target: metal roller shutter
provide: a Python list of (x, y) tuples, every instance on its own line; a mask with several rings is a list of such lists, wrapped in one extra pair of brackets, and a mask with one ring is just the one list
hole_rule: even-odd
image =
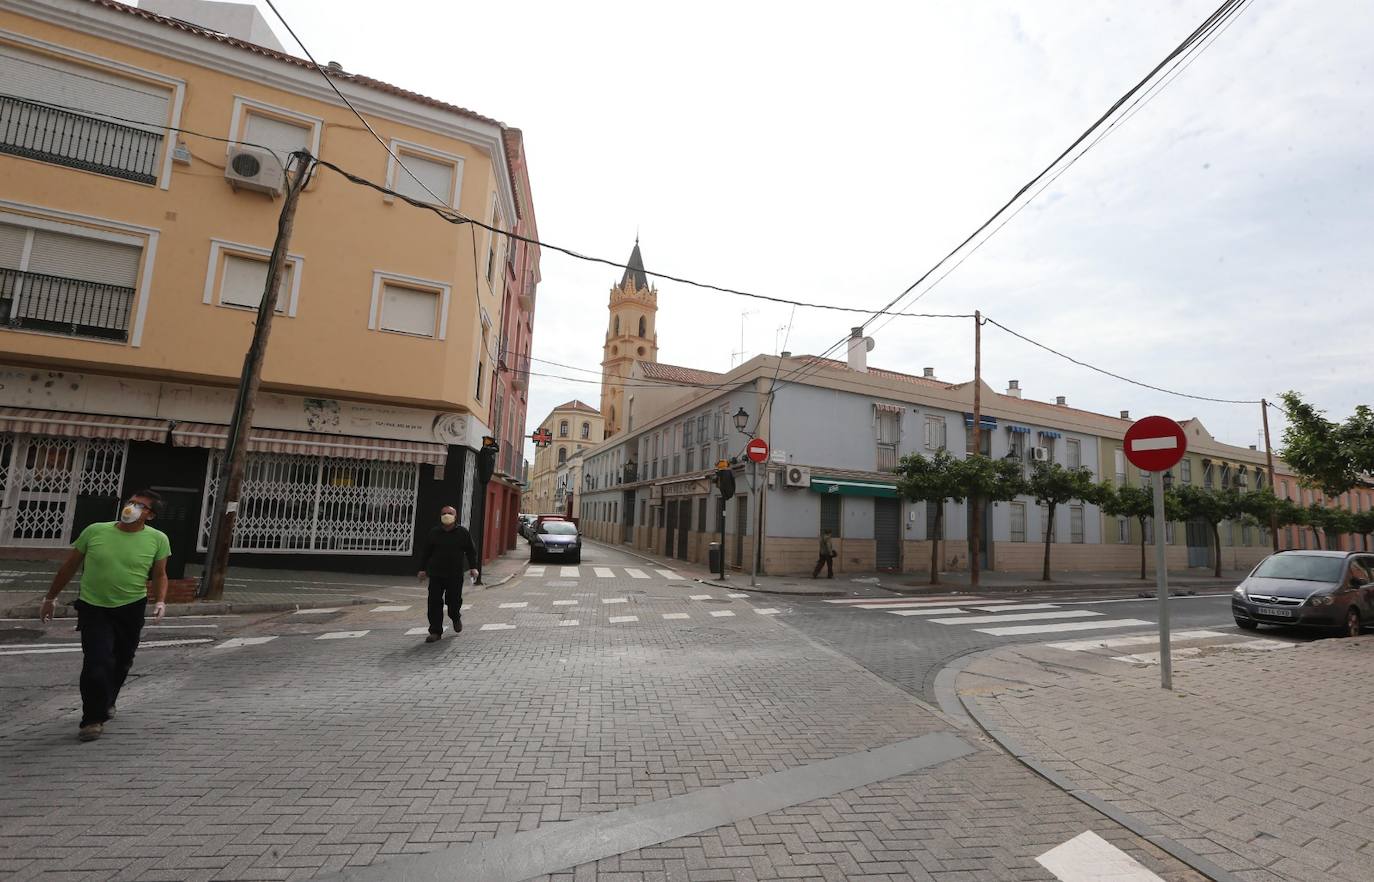
[(897, 499), (874, 498), (874, 530), (876, 549), (876, 566), (880, 569), (898, 569), (901, 563), (901, 538), (900, 533), (901, 501)]
[(135, 246), (35, 229), (32, 252), (26, 270), (30, 272), (83, 280), (103, 284), (131, 288), (136, 287), (142, 250)]
[(22, 256), (24, 243), (28, 233), (27, 229), (7, 224), (0, 224), (0, 269), (18, 270)]
[(158, 133), (167, 126), (171, 93), (165, 88), (9, 45), (0, 45), (0, 93), (27, 100), (54, 104), (97, 115), (104, 114), (118, 116), (135, 122), (118, 121), (122, 124)]

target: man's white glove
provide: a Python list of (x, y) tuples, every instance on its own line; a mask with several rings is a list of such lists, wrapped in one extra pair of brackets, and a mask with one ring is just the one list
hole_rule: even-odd
[(165, 613), (166, 606), (165, 602), (158, 601), (154, 607), (154, 623), (160, 623)]

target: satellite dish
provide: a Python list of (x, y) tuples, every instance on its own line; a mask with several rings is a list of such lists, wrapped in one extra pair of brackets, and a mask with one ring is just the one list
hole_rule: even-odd
[(865, 337), (864, 340), (865, 342), (866, 352), (871, 352), (875, 347), (875, 342), (873, 338), (869, 337)]

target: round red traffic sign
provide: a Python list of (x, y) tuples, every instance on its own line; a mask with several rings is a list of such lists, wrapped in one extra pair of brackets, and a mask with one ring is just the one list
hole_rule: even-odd
[(1182, 460), (1187, 448), (1186, 436), (1179, 424), (1170, 418), (1159, 416), (1149, 416), (1136, 421), (1126, 432), (1123, 444), (1126, 458), (1139, 469), (1151, 472), (1166, 471)]
[(748, 444), (746, 450), (746, 455), (749, 460), (756, 463), (762, 463), (767, 460), (769, 453), (769, 448), (767, 442), (762, 438), (753, 438)]

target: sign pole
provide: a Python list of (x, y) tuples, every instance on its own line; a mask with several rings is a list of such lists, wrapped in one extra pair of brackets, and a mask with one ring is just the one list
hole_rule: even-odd
[[(1275, 473), (1273, 456), (1268, 417), (1268, 401), (1261, 398), (1261, 407), (1263, 428), (1269, 477), (1269, 486), (1272, 492), (1274, 487)], [(1276, 511), (1271, 511), (1270, 522), (1271, 540), (1274, 553), (1278, 553), (1280, 549), (1278, 531), (1278, 517)]]
[[(755, 547), (751, 556), (750, 587), (756, 587), (756, 582), (758, 562), (758, 548), (761, 541), (760, 525), (756, 516), (755, 521)], [(757, 501), (761, 490), (758, 485), (758, 462), (751, 459), (751, 481)]]
[(1158, 600), (1161, 682), (1162, 689), (1172, 690), (1171, 642), (1170, 631), (1168, 582), (1165, 537), (1165, 508), (1163, 472), (1155, 470), (1152, 474), (1156, 580)]

